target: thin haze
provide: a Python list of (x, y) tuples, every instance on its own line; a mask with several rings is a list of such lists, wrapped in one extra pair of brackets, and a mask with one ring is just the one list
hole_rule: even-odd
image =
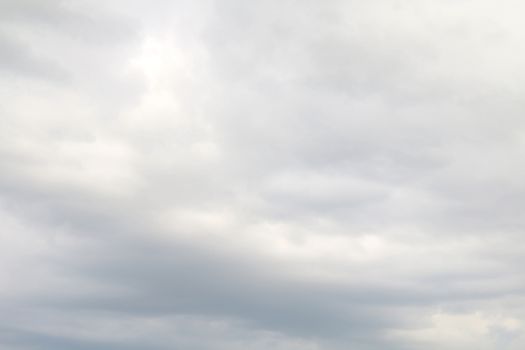
[(489, 350), (521, 350), (525, 348), (525, 215), (525, 102), (525, 4), (516, 0), (260, 0), (110, 0), (0, 0), (0, 350)]

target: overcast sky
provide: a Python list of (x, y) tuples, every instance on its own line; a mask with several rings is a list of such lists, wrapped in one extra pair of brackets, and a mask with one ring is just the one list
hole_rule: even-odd
[(0, 350), (521, 350), (525, 348), (525, 99), (525, 3), (517, 0), (75, 0), (0, 0)]

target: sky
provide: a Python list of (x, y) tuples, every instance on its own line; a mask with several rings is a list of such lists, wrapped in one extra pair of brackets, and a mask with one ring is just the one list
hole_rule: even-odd
[(0, 350), (520, 350), (525, 348), (525, 217), (521, 211), (525, 206), (525, 45), (524, 2), (515, 0), (252, 0), (0, 0)]

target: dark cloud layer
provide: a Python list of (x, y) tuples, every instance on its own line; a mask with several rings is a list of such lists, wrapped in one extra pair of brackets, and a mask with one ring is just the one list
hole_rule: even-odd
[(57, 349), (325, 350), (522, 349), (525, 343), (524, 329), (523, 228), (525, 127), (521, 100), (524, 56), (519, 2), (511, 0), (496, 4), (486, 1), (237, 1), (4, 1), (0, 2), (0, 299), (0, 350)]

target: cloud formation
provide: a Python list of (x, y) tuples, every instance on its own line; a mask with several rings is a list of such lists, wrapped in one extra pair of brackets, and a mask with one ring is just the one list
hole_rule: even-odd
[(346, 1), (139, 1), (2, 1), (0, 9), (0, 273), (0, 350), (101, 349), (240, 349), (317, 350), (522, 349), (525, 344), (525, 281), (522, 277), (525, 221), (520, 210), (525, 202), (525, 123), (521, 98), (525, 56), (520, 2), (400, 0)]

